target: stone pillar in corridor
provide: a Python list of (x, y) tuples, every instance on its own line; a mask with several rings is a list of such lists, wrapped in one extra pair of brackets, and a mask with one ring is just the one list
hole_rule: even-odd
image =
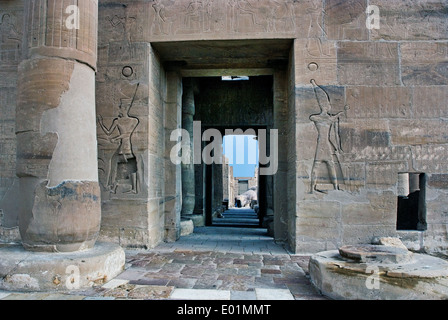
[(182, 150), (190, 150), (189, 160), (189, 164), (182, 163), (182, 207), (181, 216), (188, 219), (192, 216), (195, 206), (195, 174), (193, 154), (194, 147), (193, 142), (193, 126), (195, 110), (194, 89), (194, 84), (192, 78), (184, 79), (183, 86), (182, 111), (182, 128), (189, 132), (190, 137), (190, 141), (183, 141), (183, 143), (190, 144)]
[(95, 74), (97, 57), (98, 0), (30, 0), (25, 2), (25, 18), (24, 59), (19, 66), (18, 85), (18, 99), (16, 115), (17, 159), (17, 172), (20, 182), (20, 195), (19, 226), (23, 245), (26, 250), (52, 252), (70, 252), (88, 249), (94, 246), (100, 229), (101, 213), (100, 191), (98, 182), (97, 149), (95, 103)]

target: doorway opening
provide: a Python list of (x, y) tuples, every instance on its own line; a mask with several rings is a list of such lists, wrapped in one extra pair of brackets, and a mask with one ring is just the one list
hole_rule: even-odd
[[(222, 156), (221, 163), (203, 164), (195, 165), (195, 182), (196, 186), (195, 195), (195, 212), (204, 214), (206, 226), (257, 228), (264, 228), (264, 218), (268, 203), (273, 204), (272, 185), (272, 179), (267, 179), (259, 176), (259, 132), (263, 133), (264, 141), (270, 142), (266, 137), (273, 125), (272, 121), (273, 105), (273, 76), (253, 76), (242, 79), (242, 77), (235, 78), (231, 81), (222, 77), (206, 77), (194, 79), (195, 95), (195, 112), (194, 119), (196, 123), (200, 122), (203, 135), (202, 148), (203, 155), (216, 138), (204, 142), (204, 134), (210, 130), (214, 130), (220, 133)], [(271, 191), (268, 195), (266, 191), (269, 187)]]
[(260, 221), (258, 199), (258, 193), (259, 189), (258, 182), (259, 175), (258, 154), (259, 150), (257, 137), (254, 131), (252, 135), (224, 135), (223, 150), (224, 155), (222, 167), (222, 198), (223, 196), (222, 208), (212, 215), (212, 226), (229, 227), (240, 227), (245, 228), (262, 226), (262, 221)]
[[(256, 130), (263, 129), (267, 131), (267, 140), (272, 146), (285, 145), (285, 126), (288, 122), (288, 111), (290, 106), (288, 80), (292, 77), (293, 63), (291, 56), (294, 43), (293, 39), (247, 39), (243, 40), (223, 40), (160, 42), (150, 43), (155, 53), (168, 77), (167, 87), (169, 128), (174, 130), (181, 120), (183, 129), (187, 130), (191, 136), (195, 136), (193, 131), (184, 126), (184, 121), (178, 118), (182, 111), (182, 119), (190, 117), (188, 123), (200, 122), (200, 132), (196, 135), (201, 137), (207, 129), (218, 129), (224, 137), (226, 129)], [(222, 177), (222, 165), (208, 165), (195, 163), (193, 175), (190, 167), (181, 169), (190, 172), (179, 176), (186, 177), (194, 176), (193, 191), (191, 187), (191, 179), (182, 179), (182, 190), (176, 209), (181, 208), (180, 219), (193, 220), (195, 226), (213, 226), (213, 213), (216, 206), (222, 208), (225, 197), (215, 195), (215, 191), (222, 188), (222, 182), (216, 182), (216, 175)], [(259, 176), (258, 187), (258, 206), (263, 228), (267, 227), (268, 235), (279, 241), (287, 241), (288, 216), (286, 196), (287, 164), (287, 150), (279, 150), (274, 173)], [(187, 92), (194, 93), (194, 107), (180, 110), (179, 106), (184, 104), (183, 100)], [(170, 191), (173, 197), (177, 195), (174, 191), (179, 189), (179, 179), (167, 181), (165, 189)], [(179, 210), (166, 211), (169, 228), (179, 217)], [(275, 167), (261, 159), (258, 170), (266, 172)], [(205, 149), (204, 141), (198, 138), (193, 146), (200, 146), (199, 154)], [(172, 166), (168, 172), (174, 175), (179, 169)], [(271, 155), (269, 144), (266, 151), (259, 154)], [(258, 231), (254, 227), (241, 230)], [(191, 209), (191, 204), (194, 197), (194, 209)], [(272, 136), (277, 141), (271, 143)], [(185, 85), (192, 80), (192, 85)], [(183, 209), (189, 205), (188, 211)], [(231, 204), (234, 199), (228, 199)]]

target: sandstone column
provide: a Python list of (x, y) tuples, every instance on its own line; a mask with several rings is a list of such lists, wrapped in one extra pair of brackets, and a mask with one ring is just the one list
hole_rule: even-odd
[[(184, 81), (182, 105), (182, 127), (190, 133), (190, 141), (183, 141), (189, 144), (190, 156), (190, 164), (182, 164), (182, 211), (181, 213), (182, 217), (191, 216), (195, 207), (195, 175), (193, 153), (194, 148), (193, 141), (193, 126), (195, 110), (194, 91), (193, 83), (191, 79), (185, 79)], [(182, 149), (186, 151), (186, 148)]]
[(68, 252), (86, 249), (93, 247), (99, 233), (101, 216), (100, 192), (98, 180), (95, 105), (95, 74), (97, 55), (97, 38), (98, 4), (97, 0), (27, 0), (25, 4), (25, 19), (24, 60), (19, 66), (18, 95), (16, 118), (17, 150), (17, 174), (20, 180), (20, 200), (19, 225), (23, 246), (28, 250), (39, 251)]

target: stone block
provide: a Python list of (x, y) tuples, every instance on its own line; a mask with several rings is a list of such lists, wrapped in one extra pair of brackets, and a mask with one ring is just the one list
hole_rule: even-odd
[(437, 253), (444, 252), (448, 249), (447, 242), (448, 241), (447, 234), (448, 225), (445, 223), (441, 224), (441, 223), (431, 223), (427, 225), (427, 230), (423, 234), (423, 248), (425, 252), (432, 253)]
[(444, 144), (437, 144), (433, 145), (416, 145), (410, 147), (412, 154), (412, 167), (416, 172), (431, 173), (439, 173), (444, 174), (448, 165), (448, 145)]
[(337, 84), (337, 56), (336, 41), (325, 41), (318, 38), (311, 38), (309, 39), (296, 39), (294, 43), (295, 85), (309, 85), (312, 78), (320, 85), (333, 85)]
[(403, 84), (407, 86), (419, 86), (442, 85), (448, 85), (448, 44), (443, 42), (405, 42), (400, 45), (401, 53), (402, 75), (401, 75)]
[(417, 86), (413, 87), (413, 113), (414, 117), (418, 119), (429, 118), (448, 118), (448, 109), (446, 106), (446, 101), (448, 101), (448, 86), (442, 86), (438, 85), (436, 86), (431, 86), (427, 87)]
[(376, 209), (375, 207), (368, 203), (351, 203), (353, 204), (342, 205), (342, 222), (344, 226), (353, 226), (357, 225), (372, 226), (393, 225), (396, 221), (396, 205), (390, 208), (381, 210)]
[(444, 192), (440, 192), (438, 196), (434, 198), (431, 197), (431, 200), (426, 200), (426, 223), (434, 225), (447, 225), (448, 211), (448, 203), (447, 194)]
[(349, 159), (359, 160), (363, 160), (379, 157), (381, 161), (385, 158), (384, 154), (388, 153), (392, 153), (390, 142), (390, 131), (388, 121), (381, 119), (382, 120), (368, 119), (355, 119), (349, 118), (340, 122), (340, 132), (342, 149)]
[[(90, 250), (72, 253), (31, 253), (24, 250), (22, 246), (18, 245), (14, 245), (0, 248), (2, 259), (0, 263), (0, 289), (4, 290), (24, 292), (63, 292), (72, 293), (78, 290), (84, 290), (89, 289), (95, 286), (99, 286), (119, 275), (124, 270), (125, 260), (125, 253), (121, 247), (115, 244), (107, 243), (98, 243), (95, 247)], [(79, 274), (79, 278), (75, 277)]]
[(366, 186), (370, 188), (377, 189), (388, 189), (396, 186), (398, 179), (398, 172), (406, 172), (409, 170), (408, 167), (407, 162), (395, 161), (396, 162), (389, 161), (387, 162), (368, 162), (366, 168)]
[(350, 106), (350, 110), (347, 111), (347, 118), (352, 119), (364, 118), (369, 119), (403, 118), (407, 118), (411, 116), (412, 97), (412, 89), (401, 87), (369, 87), (364, 86), (360, 87), (348, 87), (346, 90), (346, 103)]
[(351, 192), (355, 192), (359, 190), (365, 186), (366, 178), (365, 163), (363, 162), (355, 163), (357, 162), (346, 162), (341, 164), (342, 175), (343, 179), (343, 184), (339, 187), (343, 190)]
[(444, 189), (444, 190), (448, 189), (448, 174), (432, 174), (428, 176), (427, 182), (427, 186), (431, 188), (440, 189)]
[(194, 231), (194, 224), (192, 220), (190, 219), (182, 219), (180, 224), (181, 230), (181, 236), (186, 236), (192, 234)]
[(393, 237), (397, 235), (396, 227), (395, 223), (392, 225), (388, 225), (384, 224), (380, 225), (344, 225), (341, 234), (341, 242), (344, 244), (351, 244), (349, 245), (358, 244), (362, 244), (371, 243), (372, 239), (376, 237)]
[(400, 85), (399, 70), (398, 44), (394, 43), (376, 42), (340, 42), (337, 54), (338, 58), (337, 64), (338, 66), (338, 79), (340, 85), (355, 85), (378, 86), (389, 86)]
[(409, 0), (411, 1), (387, 0), (370, 0), (368, 4), (378, 6), (380, 10), (380, 17), (381, 21), (380, 28), (371, 30), (371, 39), (378, 40), (443, 40), (448, 38), (448, 22), (447, 15), (448, 5), (443, 1)]
[(366, 27), (366, 16), (367, 0), (330, 0), (325, 2), (325, 13), (324, 17), (325, 25), (325, 31), (328, 39), (335, 40), (368, 40), (369, 35), (369, 31)]
[(391, 141), (393, 145), (403, 145), (401, 146), (410, 145), (435, 144), (442, 144), (446, 143), (446, 133), (448, 130), (448, 122), (441, 120), (431, 120), (389, 120), (391, 136)]
[(296, 217), (297, 215), (296, 236), (299, 237), (305, 237), (309, 239), (322, 241), (323, 240), (335, 240), (340, 239), (341, 225), (341, 210), (339, 202), (321, 201), (302, 201), (297, 204), (297, 210)]

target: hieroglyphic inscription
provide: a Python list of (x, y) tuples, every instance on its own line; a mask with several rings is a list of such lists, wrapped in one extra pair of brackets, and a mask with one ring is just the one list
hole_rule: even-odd
[[(316, 17), (321, 15), (321, 10), (314, 0), (300, 2), (292, 0), (281, 1), (275, 0), (260, 1), (250, 0), (193, 0), (182, 3), (160, 0), (155, 0), (151, 5), (151, 35), (188, 35), (202, 33), (234, 33), (259, 32), (266, 33), (297, 32), (297, 24), (312, 25), (311, 20), (316, 21), (321, 20)], [(300, 20), (298, 16), (305, 18), (305, 22)]]

